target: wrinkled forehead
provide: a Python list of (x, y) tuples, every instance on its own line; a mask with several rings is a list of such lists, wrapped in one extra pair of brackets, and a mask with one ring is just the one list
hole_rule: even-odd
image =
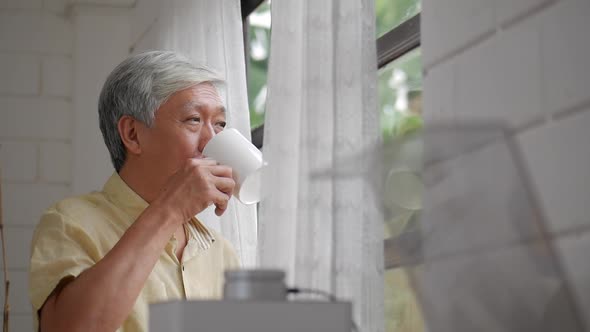
[(225, 105), (223, 99), (218, 90), (212, 83), (206, 82), (207, 83), (202, 83), (192, 88), (193, 89), (197, 88), (196, 93), (191, 93), (189, 98), (183, 101), (180, 107), (182, 111), (189, 112), (195, 110), (200, 110), (204, 109), (211, 110), (216, 112), (225, 114), (226, 110)]
[(187, 113), (196, 110), (211, 110), (225, 115), (226, 110), (222, 103), (213, 102), (209, 100), (204, 101), (200, 99), (192, 99), (187, 101), (181, 105), (181, 111)]

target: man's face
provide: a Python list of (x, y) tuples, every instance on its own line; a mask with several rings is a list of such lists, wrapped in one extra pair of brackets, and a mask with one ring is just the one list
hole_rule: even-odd
[(216, 134), (223, 130), (226, 124), (225, 109), (215, 87), (209, 83), (202, 83), (175, 93), (155, 112), (155, 119), (152, 127), (141, 126), (138, 135), (142, 147), (141, 158), (143, 164), (152, 169), (155, 176), (166, 178), (174, 173), (190, 158), (203, 158), (202, 151), (209, 140)]

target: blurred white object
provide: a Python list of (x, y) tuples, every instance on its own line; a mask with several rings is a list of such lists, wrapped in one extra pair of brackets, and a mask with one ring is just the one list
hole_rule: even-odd
[[(422, 207), (420, 218), (411, 226), (396, 230), (397, 234), (386, 241), (386, 250), (390, 250), (398, 258), (390, 268), (410, 265), (419, 266), (410, 274), (429, 330), (439, 332), (495, 331), (585, 332), (582, 317), (585, 310), (576, 305), (569, 280), (554, 247), (553, 235), (549, 231), (543, 208), (529, 179), (528, 169), (522, 160), (522, 154), (512, 132), (500, 122), (431, 124), (416, 134), (386, 142), (344, 157), (334, 163), (335, 167), (320, 168), (312, 174), (312, 178), (321, 179), (328, 176), (339, 178), (360, 178), (371, 184), (376, 198), (381, 197), (386, 218), (397, 212), (391, 206)], [(413, 199), (420, 182), (424, 183), (423, 204)]]
[(513, 133), (501, 123), (455, 123), (451, 124), (432, 124), (425, 129), (420, 138), (424, 145), (424, 164), (420, 173), (425, 186), (423, 211), (417, 227), (420, 249), (414, 251), (414, 262), (421, 261), (420, 268), (413, 273), (413, 283), (419, 296), (427, 324), (432, 331), (448, 332), (467, 331), (511, 332), (528, 331), (548, 332), (559, 331), (584, 332), (580, 307), (574, 301), (572, 289), (555, 249), (542, 206), (529, 179), (529, 173)]

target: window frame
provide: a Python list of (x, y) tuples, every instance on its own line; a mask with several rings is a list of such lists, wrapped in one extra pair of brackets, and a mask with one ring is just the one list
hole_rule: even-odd
[(419, 13), (390, 30), (377, 39), (377, 52), (378, 70), (384, 67), (389, 63), (394, 61), (413, 50), (421, 46), (420, 27), (420, 20), (421, 14)]
[(246, 24), (248, 16), (256, 10), (258, 6), (259, 6), (266, 0), (241, 0), (241, 9), (242, 19), (244, 23), (245, 24)]

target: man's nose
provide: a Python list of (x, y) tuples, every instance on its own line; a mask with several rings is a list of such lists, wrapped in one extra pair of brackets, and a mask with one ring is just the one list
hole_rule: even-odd
[(211, 139), (215, 134), (214, 128), (211, 124), (207, 124), (202, 127), (199, 134), (198, 149), (201, 154), (206, 145)]

